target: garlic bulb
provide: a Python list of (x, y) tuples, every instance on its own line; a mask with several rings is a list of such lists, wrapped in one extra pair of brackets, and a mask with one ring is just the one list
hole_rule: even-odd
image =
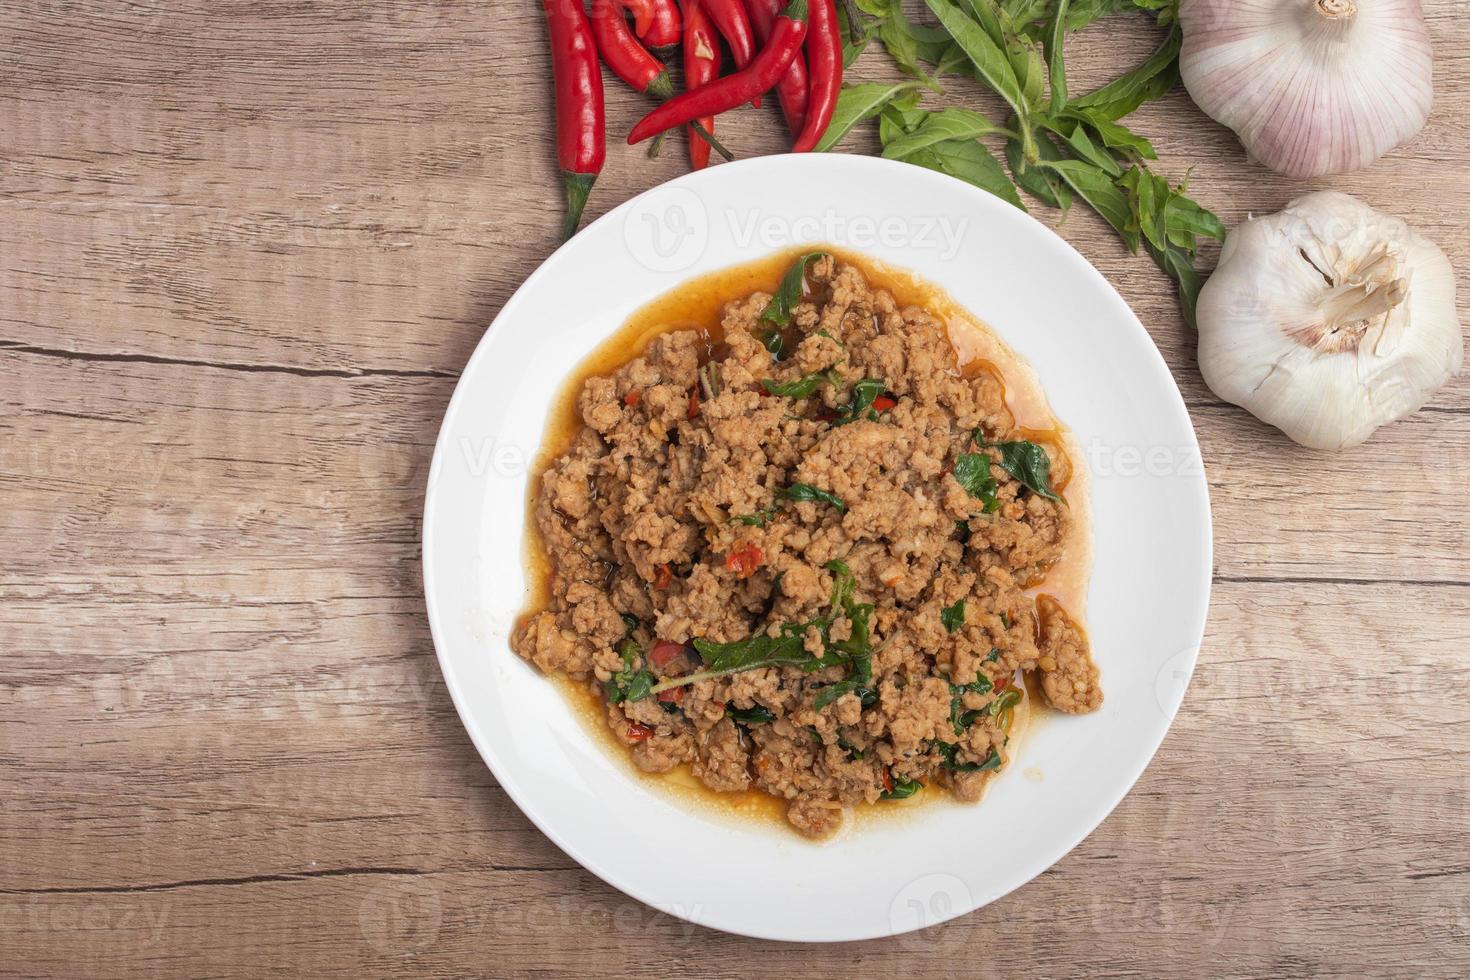
[(1183, 0), (1179, 15), (1184, 34), (1179, 71), (1192, 98), (1209, 116), (1234, 130), (1250, 155), (1271, 169), (1296, 178), (1362, 169), (1423, 128), (1432, 103), (1431, 49), (1419, 0)]
[(1441, 249), (1402, 222), (1340, 192), (1316, 192), (1294, 201), (1280, 214), (1248, 221), (1229, 232), (1217, 267), (1198, 299), (1199, 361), (1206, 384), (1222, 398), (1245, 408), (1305, 446), (1338, 450), (1364, 442), (1377, 427), (1421, 408), (1433, 392), (1461, 370), (1464, 345), (1456, 311), (1454, 274)]

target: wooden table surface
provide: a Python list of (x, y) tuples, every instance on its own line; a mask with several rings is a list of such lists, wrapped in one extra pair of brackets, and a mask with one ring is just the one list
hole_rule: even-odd
[[(1454, 381), (1426, 409), (1339, 456), (1304, 452), (1204, 387), (1168, 284), (1079, 207), (1060, 229), (1122, 292), (1150, 329), (1187, 398), (1204, 452), (1215, 513), (1215, 587), (1200, 667), (1174, 728), (1134, 791), (1089, 839), (1026, 888), (950, 924), (896, 939), (830, 947), (760, 943), (694, 927), (636, 903), (585, 872), (533, 828), (495, 783), (460, 726), (435, 664), (421, 596), (420, 519), (432, 442), (458, 373), (499, 307), (554, 247), (561, 204), (552, 164), (543, 28), (538, 7), (449, 0), (0, 0), (0, 647), (0, 975), (258, 974), (272, 968), (306, 972), (731, 976), (958, 974), (1465, 975), (1470, 950), (1470, 382)], [(1459, 4), (1429, 2), (1438, 102), (1425, 132), (1367, 172), (1330, 181), (1423, 228), (1462, 270), (1470, 267), (1465, 188), (1470, 181), (1470, 27)], [(1195, 195), (1232, 224), (1307, 189), (1249, 164), (1235, 142), (1177, 91), (1137, 119), (1174, 178), (1192, 166)], [(1156, 37), (1141, 17), (1080, 36), (1068, 52), (1079, 85), (1141, 57)], [(595, 214), (682, 170), (681, 148), (653, 162), (615, 141), (590, 209)], [(745, 156), (782, 147), (774, 114), (746, 110), (720, 129)], [(625, 133), (641, 103), (610, 82), (610, 133)], [(857, 74), (885, 78), (884, 55), (871, 51)]]

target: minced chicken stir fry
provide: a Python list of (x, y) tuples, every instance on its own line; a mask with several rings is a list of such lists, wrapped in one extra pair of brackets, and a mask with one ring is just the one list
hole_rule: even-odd
[(515, 651), (547, 672), (560, 670), (595, 683), (605, 700), (609, 726), (642, 770), (661, 773), (688, 762), (695, 776), (717, 792), (756, 788), (785, 799), (791, 825), (819, 838), (838, 828), (844, 807), (943, 787), (961, 800), (977, 801), (987, 779), (1006, 764), (1012, 711), (1024, 695), (1016, 672), (1037, 670), (1046, 701), (1066, 713), (1094, 711), (1103, 699), (1085, 637), (1056, 602), (1026, 594), (1060, 558), (1071, 515), (1052, 485), (1067, 463), (1058, 450), (1021, 439), (995, 376), (963, 377), (943, 324), (922, 309), (899, 309), (889, 293), (871, 289), (858, 269), (819, 252), (799, 259), (774, 296), (760, 292), (726, 305), (718, 346), (696, 330), (664, 334), (612, 375), (588, 379), (577, 403), (584, 426), (570, 448), (546, 468), (533, 509), (551, 572), (549, 607), (523, 620), (512, 639)]

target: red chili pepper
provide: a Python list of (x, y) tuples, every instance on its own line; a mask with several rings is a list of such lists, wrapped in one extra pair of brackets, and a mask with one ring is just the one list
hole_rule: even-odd
[[(710, 82), (719, 76), (720, 61), (719, 46), (714, 34), (714, 29), (701, 0), (685, 0), (683, 60), (686, 90), (694, 90)], [(711, 145), (691, 127), (686, 127), (691, 168), (697, 170), (707, 167)], [(715, 124), (713, 115), (697, 119), (707, 132), (713, 133)], [(691, 395), (691, 419), (697, 412), (697, 395)]]
[(763, 555), (760, 548), (753, 544), (745, 544), (731, 551), (727, 556), (725, 563), (726, 567), (742, 579), (751, 577), (763, 562)]
[(615, 0), (592, 0), (591, 24), (598, 48), (604, 61), (617, 76), (639, 92), (646, 92), (661, 100), (673, 95), (672, 84), (665, 65), (648, 52), (633, 34)]
[[(679, 11), (674, 0), (619, 0), (629, 9), (635, 12), (635, 29), (639, 37), (646, 43), (655, 48), (668, 48), (680, 43), (682, 28)], [(637, 26), (637, 12), (635, 7), (645, 5), (648, 9), (650, 17), (647, 28)]]
[[(785, 74), (776, 85), (776, 92), (789, 130), (794, 137), (801, 132), (805, 116), (808, 97), (808, 79), (805, 58), (799, 51), (793, 58)], [(758, 42), (763, 45), (768, 43), (774, 21), (781, 8), (781, 0), (748, 0), (749, 14)]]
[(550, 40), (557, 121), (557, 155), (568, 202), (562, 237), (569, 238), (576, 230), (589, 193), (605, 161), (605, 122), (601, 73), (591, 27), (579, 0), (543, 0)]
[(658, 640), (650, 650), (649, 657), (650, 662), (662, 669), (684, 652), (686, 645), (669, 641)]
[[(635, 389), (628, 392), (623, 398), (625, 405), (632, 407), (637, 406), (641, 401), (641, 392)], [(876, 405), (876, 399), (874, 404)]]
[(833, 0), (811, 0), (809, 29), (806, 41), (807, 56), (811, 82), (805, 117), (801, 131), (793, 145), (793, 152), (804, 152), (813, 150), (828, 128), (840, 93), (843, 73), (843, 41)]
[[(715, 26), (728, 45), (737, 69), (743, 69), (754, 59), (756, 48), (751, 22), (741, 0), (701, 0)], [(761, 106), (758, 92), (751, 102), (756, 107)]]
[(653, 728), (636, 722), (630, 722), (625, 734), (627, 739), (633, 741), (642, 741), (651, 738), (655, 732)]
[[(700, 403), (697, 392), (691, 391), (689, 398), (687, 413), (687, 418), (693, 420), (699, 413), (700, 407)], [(691, 158), (693, 155), (693, 145), (691, 141)]]
[(634, 30), (638, 37), (644, 38), (652, 25), (655, 15), (653, 3), (649, 0), (617, 0), (618, 6), (627, 11), (634, 18)]
[(770, 41), (745, 68), (694, 90), (678, 94), (654, 109), (635, 125), (626, 140), (630, 144), (639, 143), (665, 130), (685, 124), (701, 117), (721, 113), (749, 101), (755, 96), (772, 88), (784, 73), (806, 34), (807, 0), (791, 0), (775, 23)]
[(876, 397), (872, 404), (872, 408), (876, 411), (880, 413), (890, 410), (896, 406), (897, 402), (896, 397), (885, 394)]
[(684, 695), (685, 688), (682, 686), (659, 692), (656, 696), (656, 700), (663, 703), (674, 703), (680, 701)]
[(664, 563), (657, 566), (653, 584), (653, 588), (659, 590), (667, 589), (671, 585), (673, 576), (671, 567), (668, 563)]
[(894, 786), (891, 771), (886, 767), (881, 770), (883, 787), (885, 792), (892, 793)]
[(999, 692), (1009, 685), (1011, 678), (1008, 676), (1003, 675), (994, 682), (994, 691)]

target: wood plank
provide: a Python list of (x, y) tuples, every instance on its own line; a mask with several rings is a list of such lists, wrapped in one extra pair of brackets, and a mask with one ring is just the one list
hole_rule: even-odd
[[(978, 913), (911, 937), (850, 947), (784, 947), (715, 934), (642, 907), (575, 868), (497, 790), (458, 728), (427, 651), (385, 659), (362, 651), (351, 673), (305, 669), (258, 692), (247, 675), (281, 663), (281, 651), (223, 651), (244, 679), (218, 681), (212, 651), (153, 654), (123, 676), (120, 697), (99, 688), (84, 673), (57, 671), (43, 687), (52, 724), (18, 744), (13, 725), (0, 728), (20, 782), (0, 817), (0, 837), (25, 844), (0, 889), (0, 955), (26, 958), (27, 972), (228, 972), (236, 962), (310, 970), (399, 967), (451, 974), (491, 947), (507, 976), (572, 970), (596, 961), (613, 976), (632, 975), (653, 956), (669, 976), (703, 976), (709, 962), (739, 963), (743, 975), (788, 976), (794, 956), (804, 969), (843, 965), (858, 977), (885, 975), (916, 953), (927, 960), (969, 956), (1003, 933), (1006, 960), (965, 960), (990, 976), (1018, 957), (1043, 973), (1077, 967), (1084, 949), (1091, 974), (1144, 970), (1165, 961), (1182, 970), (1302, 977), (1351, 968), (1446, 976), (1467, 965), (1465, 887), (1470, 839), (1469, 711), (1462, 697), (1470, 667), (1455, 660), (1467, 636), (1419, 637), (1422, 590), (1410, 587), (1221, 583), (1200, 668), (1165, 748), (1128, 799), (1083, 845), (1031, 885)], [(319, 645), (352, 650), (364, 629), (358, 600), (319, 603)], [(1435, 591), (1450, 621), (1470, 622), (1470, 586)], [(169, 746), (168, 756), (146, 765), (136, 746)]]

